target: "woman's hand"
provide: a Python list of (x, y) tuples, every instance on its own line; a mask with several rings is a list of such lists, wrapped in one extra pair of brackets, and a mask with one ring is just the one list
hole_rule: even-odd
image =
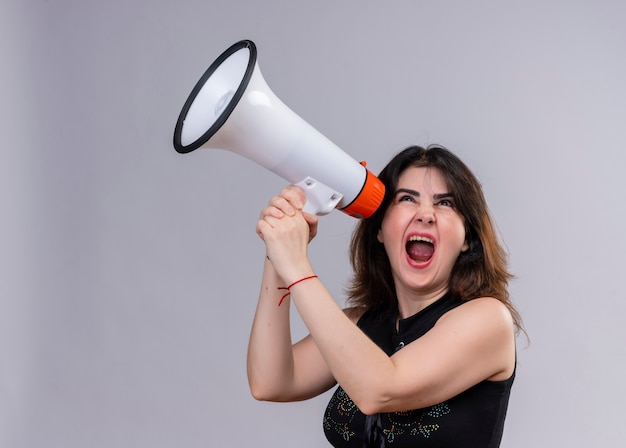
[(281, 191), (279, 195), (272, 198), (267, 206), (262, 211), (256, 227), (257, 234), (264, 240), (268, 257), (283, 280), (287, 281), (293, 276), (297, 276), (306, 271), (311, 271), (308, 263), (307, 244), (317, 235), (318, 216), (301, 211), (307, 199), (304, 192), (300, 187), (290, 185)]
[[(279, 195), (272, 198), (267, 207), (263, 209), (260, 216), (260, 221), (268, 217), (272, 217), (277, 219), (281, 219), (285, 216), (294, 216), (297, 210), (301, 210), (303, 217), (309, 226), (309, 242), (316, 236), (318, 225), (318, 216), (302, 211), (303, 208), (306, 201), (306, 196), (303, 189), (294, 185), (290, 185), (281, 191)], [(264, 240), (263, 233), (257, 224), (257, 234)]]

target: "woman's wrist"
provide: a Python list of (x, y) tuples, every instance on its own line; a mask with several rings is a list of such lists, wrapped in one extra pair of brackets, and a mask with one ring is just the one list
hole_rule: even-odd
[(308, 260), (303, 261), (300, 263), (291, 263), (286, 266), (278, 266), (274, 264), (270, 256), (266, 255), (265, 263), (270, 265), (277, 275), (281, 279), (285, 286), (289, 285), (298, 280), (305, 277), (316, 274), (313, 269)]
[(318, 278), (318, 276), (314, 274), (313, 274), (306, 276), (299, 279), (289, 284), (288, 286), (284, 287), (280, 287), (277, 289), (285, 291), (285, 292), (282, 296), (278, 304), (278, 306), (280, 306), (286, 297), (287, 298), (291, 293), (291, 288), (305, 281)]
[(315, 272), (309, 264), (299, 267), (294, 266), (289, 269), (289, 272), (285, 272), (284, 274), (280, 275), (286, 285), (284, 286), (290, 285), (305, 277), (314, 276)]

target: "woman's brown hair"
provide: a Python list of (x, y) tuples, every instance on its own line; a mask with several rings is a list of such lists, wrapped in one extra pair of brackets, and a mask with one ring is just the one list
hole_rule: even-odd
[(350, 247), (350, 258), (354, 273), (348, 292), (348, 304), (364, 307), (368, 310), (376, 308), (388, 309), (396, 304), (395, 287), (389, 261), (383, 245), (378, 241), (377, 236), (386, 212), (394, 197), (400, 176), (408, 167), (430, 167), (438, 169), (444, 178), (460, 215), (464, 218), (468, 250), (460, 254), (452, 270), (448, 289), (451, 294), (463, 300), (469, 300), (486, 296), (494, 297), (504, 303), (510, 311), (517, 328), (523, 331), (520, 315), (511, 302), (507, 286), (512, 277), (507, 268), (507, 255), (499, 240), (485, 200), (480, 182), (467, 166), (454, 154), (442, 146), (433, 145), (428, 147), (411, 146), (398, 153), (380, 173), (379, 178), (387, 188), (380, 208), (371, 217), (360, 220), (353, 234)]

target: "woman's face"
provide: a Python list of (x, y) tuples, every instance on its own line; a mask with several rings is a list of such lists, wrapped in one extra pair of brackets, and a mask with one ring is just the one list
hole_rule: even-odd
[(455, 262), (461, 252), (467, 250), (466, 238), (463, 217), (457, 212), (454, 199), (448, 190), (445, 180), (437, 168), (423, 167), (409, 167), (401, 174), (395, 194), (390, 206), (386, 211), (377, 238), (384, 246), (390, 262), (397, 292), (399, 298), (405, 294), (435, 297), (442, 294), (447, 290), (449, 278)]

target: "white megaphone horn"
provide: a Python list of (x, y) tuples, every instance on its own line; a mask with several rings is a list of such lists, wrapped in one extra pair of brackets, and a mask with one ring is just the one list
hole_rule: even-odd
[(174, 147), (180, 153), (187, 153), (199, 148), (222, 149), (234, 152), (254, 161), (292, 183), (301, 186), (307, 195), (305, 208), (307, 212), (323, 215), (337, 208), (353, 217), (370, 217), (382, 202), (385, 188), (381, 181), (365, 167), (365, 163), (358, 163), (287, 107), (269, 88), (263, 78), (257, 64), (257, 52), (255, 44), (249, 40), (243, 40), (234, 44), (219, 56), (198, 81), (184, 105), (176, 124), (174, 135)]

